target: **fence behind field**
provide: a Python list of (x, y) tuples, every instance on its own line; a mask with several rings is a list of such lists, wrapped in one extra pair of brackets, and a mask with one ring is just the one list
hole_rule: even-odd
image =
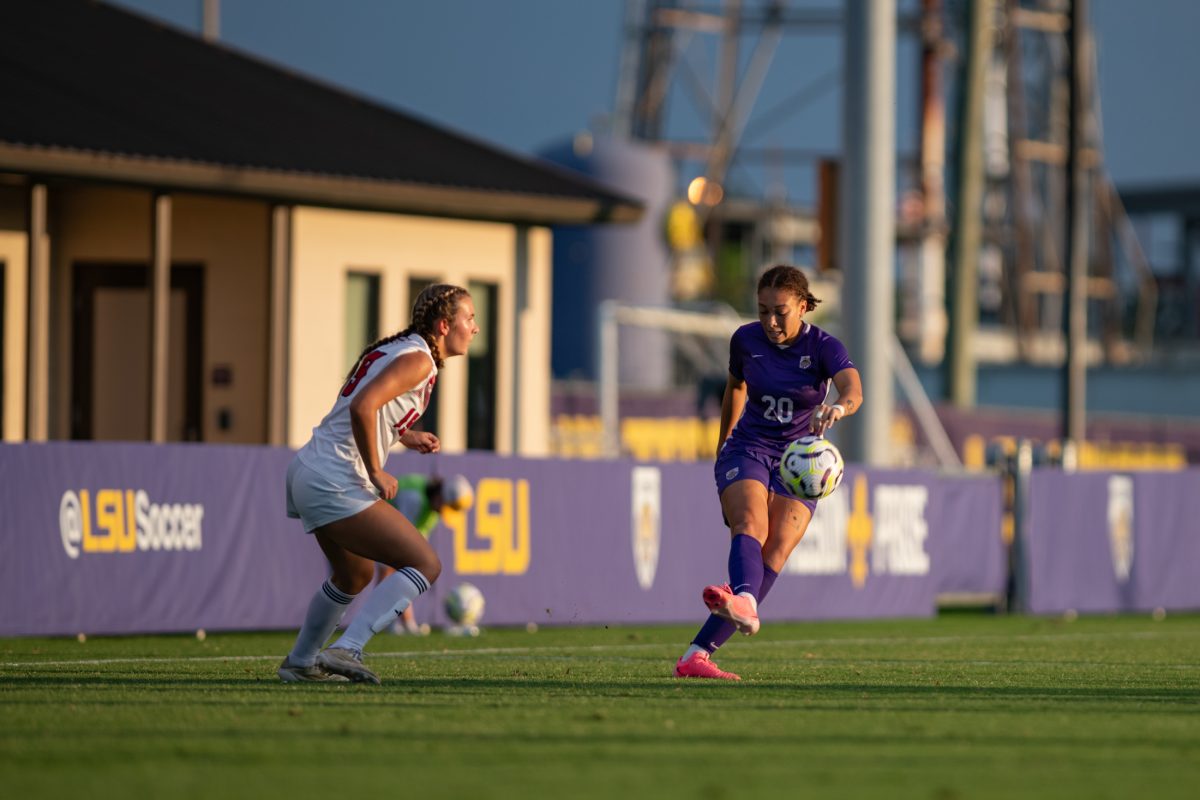
[[(0, 635), (116, 633), (295, 627), (326, 570), (318, 549), (283, 511), (283, 476), (291, 451), (277, 448), (182, 445), (51, 443), (0, 446)], [(432, 536), (445, 568), (432, 593), (415, 604), (419, 620), (444, 624), (440, 595), (461, 580), (477, 584), (487, 597), (486, 624), (697, 622), (704, 616), (698, 593), (704, 584), (725, 579), (727, 543), (708, 465), (520, 459), (473, 453), (436, 459), (442, 473), (462, 472), (476, 486), (476, 505), (463, 514), (448, 514)], [(820, 619), (933, 615), (939, 594), (1004, 595), (1009, 558), (1001, 537), (1001, 490), (997, 475), (951, 476), (920, 470), (868, 470), (851, 467), (841, 489), (819, 506), (816, 518), (763, 609), (770, 619)], [(1035, 471), (1030, 478), (1030, 504), (1025, 518), (1029, 609), (1052, 612), (1069, 601), (1075, 609), (1200, 608), (1196, 524), (1200, 516), (1200, 471), (1116, 476)], [(405, 453), (388, 461), (392, 472), (428, 471), (434, 460)], [(1061, 598), (1068, 587), (1087, 593), (1088, 603)], [(1088, 587), (1115, 582), (1119, 590), (1094, 594)]]
[(1031, 472), (1021, 505), (1023, 520), (1018, 521), (1018, 605), (1032, 613), (1152, 611), (1156, 609), (1200, 609), (1200, 469), (1161, 473), (1069, 472), (1041, 467)]

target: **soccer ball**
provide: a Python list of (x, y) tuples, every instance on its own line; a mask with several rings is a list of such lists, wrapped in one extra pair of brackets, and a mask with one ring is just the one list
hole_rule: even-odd
[(457, 585), (445, 596), (444, 605), (447, 616), (457, 625), (468, 627), (476, 625), (482, 617), (485, 607), (485, 599), (481, 591), (473, 584), (464, 582)]
[(819, 436), (806, 435), (790, 443), (784, 452), (779, 469), (782, 482), (792, 495), (800, 499), (817, 500), (828, 497), (840, 485), (844, 472), (843, 456), (834, 444)]

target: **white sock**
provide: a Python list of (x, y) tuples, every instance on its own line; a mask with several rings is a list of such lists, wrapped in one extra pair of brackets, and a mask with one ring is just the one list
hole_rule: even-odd
[(375, 586), (362, 607), (342, 635), (332, 646), (360, 652), (373, 635), (389, 628), (396, 619), (418, 595), (429, 589), (430, 585), (424, 575), (414, 568), (405, 566)]
[(697, 652), (708, 652), (705, 649), (693, 643), (685, 652), (680, 660), (685, 661), (693, 656)]
[(340, 591), (327, 579), (311, 600), (305, 619), (294, 646), (288, 658), (290, 663), (296, 666), (311, 666), (321, 648), (340, 622), (348, 606), (356, 595), (349, 595)]

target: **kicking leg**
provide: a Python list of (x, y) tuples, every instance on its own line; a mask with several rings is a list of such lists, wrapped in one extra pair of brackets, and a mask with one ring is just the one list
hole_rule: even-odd
[(767, 488), (756, 480), (742, 480), (729, 485), (721, 494), (722, 511), (730, 526), (731, 538), (729, 561), (730, 584), (725, 586), (714, 585), (704, 588), (703, 599), (712, 613), (734, 623), (739, 631), (748, 636), (758, 632), (760, 625), (757, 612), (757, 601), (763, 575), (762, 543), (768, 538), (769, 526)]
[(724, 586), (714, 585), (705, 588), (703, 598), (711, 613), (689, 647), (675, 665), (675, 677), (702, 677), (741, 680), (736, 674), (720, 670), (709, 658), (737, 629), (751, 635), (758, 630), (757, 604), (765, 577), (761, 543), (767, 536), (767, 491), (764, 485), (755, 480), (742, 480), (729, 485), (721, 494), (722, 511), (732, 533), (728, 564), (730, 583)]

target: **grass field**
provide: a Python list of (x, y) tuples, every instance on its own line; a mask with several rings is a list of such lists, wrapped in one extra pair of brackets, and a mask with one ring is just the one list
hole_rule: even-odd
[(960, 614), (920, 621), (767, 625), (755, 639), (732, 641), (719, 656), (721, 666), (742, 673), (742, 683), (673, 680), (668, 671), (694, 629), (682, 627), (488, 630), (478, 639), (376, 637), (367, 660), (382, 674), (384, 686), (282, 685), (273, 673), (293, 634), (210, 634), (205, 641), (183, 636), (0, 641), (0, 786), (5, 797), (342, 797), (733, 798), (815, 797), (892, 798), (1194, 798), (1200, 796), (1200, 616), (1084, 618), (1073, 621)]

